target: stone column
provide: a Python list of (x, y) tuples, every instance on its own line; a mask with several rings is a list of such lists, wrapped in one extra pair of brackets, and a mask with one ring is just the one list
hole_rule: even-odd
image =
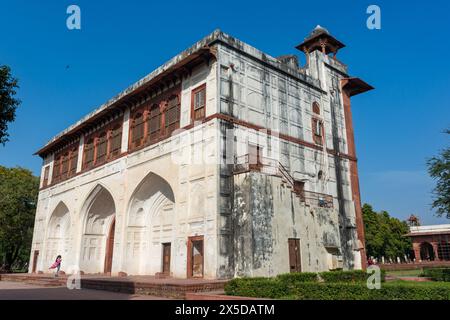
[(78, 151), (77, 167), (76, 172), (77, 173), (81, 172), (82, 168), (84, 152), (84, 135), (82, 135), (80, 139)]
[(421, 261), (420, 252), (420, 243), (412, 241), (414, 242), (412, 243), (415, 256), (415, 262), (419, 262)]
[(130, 122), (130, 109), (129, 107), (125, 110), (124, 114), (122, 132), (121, 152), (121, 153), (125, 153), (128, 152), (128, 146)]
[(438, 253), (438, 242), (431, 242), (431, 244), (433, 247), (434, 254), (435, 258), (434, 260), (436, 261), (440, 261), (440, 259)]

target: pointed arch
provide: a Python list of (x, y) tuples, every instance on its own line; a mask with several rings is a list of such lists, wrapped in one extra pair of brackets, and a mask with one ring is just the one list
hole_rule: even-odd
[(170, 185), (165, 179), (158, 175), (151, 172), (140, 182), (132, 194), (127, 209), (127, 245), (125, 255), (127, 262), (127, 269), (129, 274), (153, 274), (161, 271), (162, 258), (161, 257), (162, 244), (172, 243), (173, 236), (172, 232), (175, 219), (174, 213), (175, 203), (175, 198), (174, 193)]
[(70, 212), (68, 208), (64, 202), (60, 201), (56, 206), (49, 217), (47, 224), (46, 245), (46, 251), (45, 258), (48, 263), (52, 262), (58, 255), (67, 256), (71, 248), (71, 231), (70, 227), (71, 225)]
[[(112, 248), (108, 248), (108, 239), (115, 230), (111, 230), (111, 226), (114, 226), (116, 210), (116, 205), (113, 197), (110, 191), (106, 189), (102, 184), (97, 184), (91, 191), (87, 197), (82, 207), (81, 212), (83, 233), (80, 254), (80, 269), (88, 273), (96, 273), (109, 272), (112, 270), (105, 270), (108, 261), (112, 260)], [(108, 253), (111, 257), (107, 257)]]
[(68, 208), (63, 201), (60, 201), (52, 212), (49, 218), (48, 223), (48, 230), (47, 237), (50, 238), (57, 238), (55, 239), (63, 238), (63, 233), (70, 225), (70, 212)]
[[(169, 183), (163, 178), (155, 173), (151, 172), (140, 182), (132, 194), (128, 206), (128, 226), (144, 226), (149, 223), (152, 223), (149, 220), (158, 208), (162, 207), (165, 198), (171, 203), (175, 203), (175, 197), (172, 189)], [(141, 217), (135, 217), (136, 213), (143, 214), (144, 216), (142, 220)], [(136, 220), (142, 222), (139, 224), (134, 224)]]

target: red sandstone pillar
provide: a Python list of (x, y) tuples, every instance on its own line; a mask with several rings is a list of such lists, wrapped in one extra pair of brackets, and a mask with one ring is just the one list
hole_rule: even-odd
[(367, 261), (365, 245), (364, 226), (362, 215), (362, 208), (361, 203), (359, 181), (356, 156), (356, 151), (354, 139), (354, 134), (352, 120), (351, 110), (350, 97), (346, 90), (342, 90), (344, 109), (344, 115), (345, 119), (346, 131), (348, 150), (348, 154), (350, 157), (350, 173), (352, 197), (354, 202), (355, 208), (357, 232), (358, 239), (362, 242), (362, 248), (360, 249), (362, 264), (362, 268), (365, 269), (367, 268)]
[(435, 259), (433, 260), (437, 261), (441, 261), (440, 260), (438, 253), (438, 242), (431, 242), (431, 245), (432, 243)]
[(416, 242), (414, 242), (412, 243), (415, 256), (415, 262), (419, 262), (421, 261), (420, 250), (420, 243)]

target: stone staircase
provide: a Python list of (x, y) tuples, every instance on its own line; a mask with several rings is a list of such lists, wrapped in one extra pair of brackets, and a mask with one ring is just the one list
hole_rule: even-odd
[(332, 196), (304, 190), (304, 183), (300, 181), (295, 180), (289, 172), (281, 163), (277, 161), (275, 167), (276, 167), (276, 171), (275, 175), (281, 177), (282, 185), (291, 190), (291, 191), (299, 200), (299, 201), (304, 203), (308, 206), (318, 207), (333, 208), (334, 205)]

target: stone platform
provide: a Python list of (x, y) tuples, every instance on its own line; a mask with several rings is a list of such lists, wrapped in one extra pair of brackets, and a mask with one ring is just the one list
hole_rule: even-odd
[[(137, 276), (113, 277), (106, 275), (83, 275), (81, 278), (81, 289), (91, 289), (134, 294), (157, 296), (167, 298), (186, 299), (186, 293), (205, 293), (223, 290), (226, 280), (185, 279), (163, 278), (157, 278), (153, 276)], [(62, 275), (57, 278), (50, 274), (1, 274), (0, 281), (19, 282), (47, 287), (56, 287), (67, 286), (68, 275)]]

